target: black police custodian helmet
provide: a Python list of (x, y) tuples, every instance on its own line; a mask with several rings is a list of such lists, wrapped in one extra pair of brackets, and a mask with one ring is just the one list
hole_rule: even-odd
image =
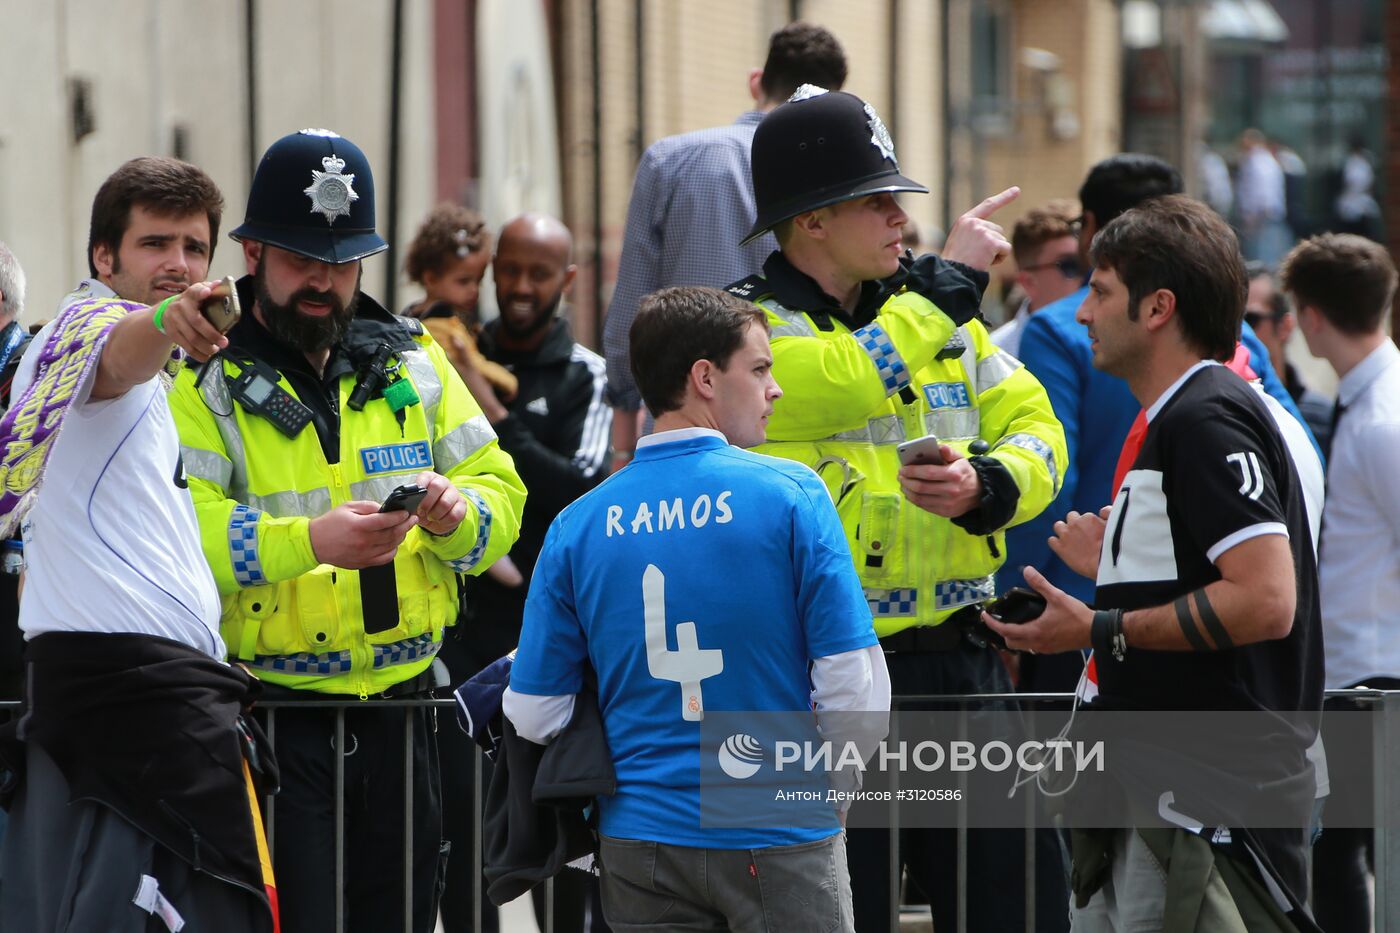
[(927, 193), (928, 189), (901, 174), (895, 158), (893, 142), (874, 108), (852, 94), (803, 85), (789, 100), (766, 115), (755, 132), (751, 153), (752, 173), (757, 212), (756, 224), (741, 244), (749, 242), (786, 219), (814, 209), (879, 192), (910, 191)]
[(233, 239), (258, 241), (327, 263), (342, 264), (386, 250), (388, 244), (375, 232), (375, 203), (372, 173), (365, 155), (355, 144), (333, 132), (322, 129), (305, 129), (277, 140), (264, 154), (252, 180), (244, 223), (229, 233)]

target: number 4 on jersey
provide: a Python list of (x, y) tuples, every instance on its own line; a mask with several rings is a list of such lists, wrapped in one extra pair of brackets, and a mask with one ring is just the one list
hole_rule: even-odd
[(667, 627), (665, 609), (665, 579), (658, 567), (649, 564), (644, 572), (643, 583), (645, 634), (649, 673), (657, 679), (679, 683), (681, 687), (682, 718), (688, 721), (703, 720), (704, 708), (701, 681), (723, 671), (723, 655), (720, 649), (699, 649), (696, 624), (690, 620), (676, 624), (676, 651), (667, 647)]

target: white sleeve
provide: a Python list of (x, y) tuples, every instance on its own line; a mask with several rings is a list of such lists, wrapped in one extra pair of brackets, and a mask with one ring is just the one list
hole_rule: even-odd
[(546, 745), (561, 733), (572, 719), (576, 694), (547, 696), (520, 694), (507, 687), (502, 698), (502, 711), (511, 722), (520, 737), (537, 744)]
[[(862, 762), (867, 761), (888, 733), (891, 686), (882, 648), (876, 645), (816, 659), (813, 663), (811, 678), (813, 687), (811, 695), (821, 736), (831, 742), (837, 758), (849, 742), (855, 744)], [(862, 773), (858, 767), (834, 770), (830, 776), (831, 788), (845, 794), (861, 787)], [(845, 798), (837, 808), (843, 811), (849, 807), (851, 801)]]

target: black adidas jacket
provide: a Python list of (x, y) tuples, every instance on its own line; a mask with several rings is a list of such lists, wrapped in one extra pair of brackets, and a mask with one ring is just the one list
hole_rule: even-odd
[(482, 659), (494, 659), (516, 647), (528, 583), (551, 522), (566, 507), (606, 477), (613, 413), (606, 400), (606, 365), (601, 357), (573, 341), (567, 321), (555, 320), (540, 347), (530, 352), (509, 351), (497, 344), (498, 320), (487, 325), (478, 343), (483, 355), (509, 369), (520, 380), (517, 396), (506, 404), (509, 415), (494, 426), (501, 448), (511, 455), (528, 492), (518, 541), (509, 554), (527, 581), (527, 585), (509, 590), (486, 576), (472, 578), (465, 602), (472, 619), (457, 628), (475, 642), (490, 641), (473, 647)]

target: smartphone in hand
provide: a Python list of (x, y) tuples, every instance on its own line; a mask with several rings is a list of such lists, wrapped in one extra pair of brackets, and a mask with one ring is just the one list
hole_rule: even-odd
[(938, 465), (946, 465), (940, 450), (941, 442), (935, 435), (928, 435), (902, 443), (896, 448), (901, 465), (931, 464)]
[(227, 275), (220, 283), (220, 287), (227, 292), (226, 296), (215, 295), (205, 300), (201, 306), (201, 312), (208, 321), (222, 333), (227, 333), (241, 317), (241, 307), (237, 293), (234, 278)]
[(1046, 599), (1034, 591), (1020, 587), (1013, 587), (984, 607), (986, 612), (1001, 622), (1007, 624), (1023, 624), (1031, 621), (1040, 616), (1046, 609)]
[(387, 496), (379, 510), (380, 514), (397, 511), (415, 512), (426, 495), (427, 489), (420, 484), (400, 485)]

